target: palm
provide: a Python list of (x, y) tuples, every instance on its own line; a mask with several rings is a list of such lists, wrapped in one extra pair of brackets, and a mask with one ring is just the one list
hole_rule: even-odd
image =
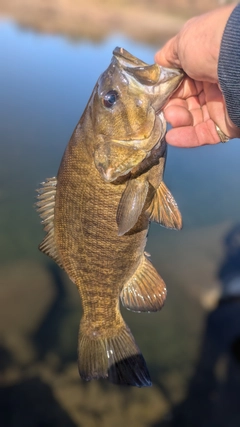
[(208, 144), (214, 144), (219, 142), (219, 137), (216, 131), (215, 123), (225, 132), (227, 132), (225, 105), (222, 94), (217, 84), (205, 82), (199, 82), (186, 77), (183, 83), (170, 100), (165, 107), (164, 112), (166, 120), (174, 127), (167, 134), (167, 142), (173, 145), (188, 147), (198, 146)]

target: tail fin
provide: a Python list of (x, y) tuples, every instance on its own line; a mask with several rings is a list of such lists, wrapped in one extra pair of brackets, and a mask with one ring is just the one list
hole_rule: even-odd
[(140, 352), (128, 327), (125, 324), (118, 332), (118, 334), (110, 338), (104, 338), (90, 337), (80, 332), (79, 343), (79, 371), (81, 378), (87, 381), (100, 378), (108, 378), (110, 382), (117, 384), (136, 386), (138, 387), (151, 386), (151, 381), (145, 360)]

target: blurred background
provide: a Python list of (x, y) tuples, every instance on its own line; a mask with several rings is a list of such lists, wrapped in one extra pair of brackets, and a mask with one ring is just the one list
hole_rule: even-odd
[(239, 427), (240, 423), (240, 203), (239, 195), (240, 179), (240, 145), (238, 139), (225, 144), (195, 149), (180, 149), (169, 147), (165, 181), (176, 199), (182, 213), (184, 226), (181, 232), (167, 230), (155, 224), (151, 225), (147, 248), (154, 264), (169, 288), (167, 302), (162, 312), (155, 314), (139, 314), (123, 311), (123, 315), (130, 327), (146, 359), (154, 385), (147, 389), (121, 388), (100, 380), (85, 384), (79, 378), (77, 367), (77, 336), (81, 313), (80, 300), (76, 288), (61, 270), (36, 248), (44, 235), (38, 216), (34, 210), (35, 190), (44, 179), (56, 175), (64, 149), (85, 107), (98, 77), (109, 66), (114, 46), (121, 46), (148, 63), (153, 63), (154, 53), (165, 41), (179, 30), (187, 18), (212, 9), (228, 2), (213, 0), (114, 0), (0, 0), (0, 80), (1, 84), (0, 145), (0, 425), (4, 427), (87, 427), (134, 426)]

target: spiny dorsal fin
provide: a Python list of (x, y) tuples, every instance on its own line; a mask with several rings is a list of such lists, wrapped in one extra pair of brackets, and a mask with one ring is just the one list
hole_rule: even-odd
[(137, 221), (142, 211), (145, 202), (148, 191), (149, 186), (148, 182), (145, 177), (139, 177), (129, 181), (120, 201), (117, 213), (118, 235), (121, 236), (133, 228)]
[(165, 284), (163, 280), (159, 275), (155, 269), (150, 261), (144, 255), (140, 264), (136, 272), (132, 277), (126, 284), (122, 290), (121, 295), (121, 300), (124, 307), (132, 311), (139, 312), (154, 312), (159, 310), (163, 307), (166, 297), (167, 293)]
[(42, 220), (41, 222), (44, 226), (44, 230), (47, 234), (39, 246), (39, 250), (51, 258), (62, 268), (62, 265), (58, 251), (55, 243), (54, 232), (54, 216), (55, 200), (57, 181), (56, 177), (51, 178), (47, 178), (46, 181), (41, 183), (42, 187), (37, 190), (38, 194), (38, 202), (35, 204), (38, 212)]
[(147, 210), (149, 217), (150, 221), (154, 221), (168, 228), (177, 229), (182, 229), (182, 218), (176, 202), (174, 198), (171, 193), (166, 186), (162, 180), (156, 192), (151, 204)]

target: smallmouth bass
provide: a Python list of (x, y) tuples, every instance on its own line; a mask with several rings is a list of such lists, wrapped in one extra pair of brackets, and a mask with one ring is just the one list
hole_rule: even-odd
[(125, 308), (138, 312), (151, 312), (161, 310), (166, 297), (165, 283), (153, 266), (144, 250), (150, 221), (155, 221), (167, 227), (180, 229), (182, 225), (181, 215), (173, 197), (163, 181), (166, 153), (166, 122), (161, 111), (168, 98), (181, 83), (184, 74), (180, 70), (164, 68), (156, 64), (149, 65), (133, 56), (122, 48), (115, 48), (110, 65), (97, 81), (85, 110), (76, 127), (64, 153), (57, 176), (46, 180), (38, 191), (37, 209), (47, 234), (38, 248), (50, 257), (65, 271), (78, 288), (83, 306), (83, 316), (80, 323), (78, 351), (79, 357), (79, 372), (82, 379), (107, 378), (114, 383), (141, 387), (151, 385), (149, 373), (144, 359), (120, 313), (119, 298)]

